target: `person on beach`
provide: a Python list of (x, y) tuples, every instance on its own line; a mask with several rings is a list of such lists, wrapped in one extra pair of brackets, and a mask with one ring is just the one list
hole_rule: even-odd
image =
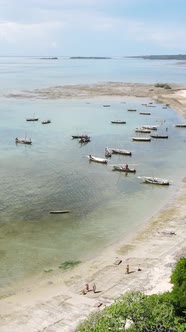
[(92, 288), (94, 293), (96, 292), (96, 285), (94, 284)]
[(138, 271), (142, 271), (141, 266), (140, 268), (140, 264), (138, 267)]
[(127, 264), (126, 269), (126, 273), (129, 274), (129, 264)]
[(85, 286), (86, 287), (86, 291), (89, 292), (90, 290), (88, 282)]

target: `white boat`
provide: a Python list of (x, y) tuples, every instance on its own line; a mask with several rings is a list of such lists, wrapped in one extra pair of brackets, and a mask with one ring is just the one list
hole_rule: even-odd
[(141, 126), (142, 128), (152, 130), (157, 130), (157, 127), (159, 126), (151, 125), (145, 125)]
[(150, 129), (140, 128), (136, 128), (135, 132), (142, 133), (151, 133), (151, 130)]
[(16, 145), (17, 143), (24, 144), (32, 144), (32, 142), (31, 138), (16, 138), (15, 141)]
[(106, 147), (105, 150), (105, 157), (111, 157), (112, 155), (112, 150), (110, 148)]
[(169, 185), (170, 183), (170, 181), (166, 179), (155, 177), (150, 177), (142, 176), (144, 177), (140, 177), (138, 178), (142, 178), (144, 183), (147, 183), (161, 185)]
[(89, 155), (89, 161), (93, 161), (94, 162), (107, 164), (108, 160), (103, 158), (96, 157), (91, 155)]
[(132, 154), (132, 152), (127, 150), (121, 149), (114, 149), (116, 148), (112, 149), (114, 148), (111, 149), (113, 154), (129, 155), (131, 156)]
[(114, 165), (113, 167), (113, 171), (117, 171), (129, 173), (135, 173), (136, 171), (137, 170), (133, 168), (129, 168), (128, 165), (123, 166), (119, 165)]
[(147, 142), (151, 141), (151, 137), (132, 137), (132, 140), (135, 141), (145, 141), (143, 142), (149, 141)]

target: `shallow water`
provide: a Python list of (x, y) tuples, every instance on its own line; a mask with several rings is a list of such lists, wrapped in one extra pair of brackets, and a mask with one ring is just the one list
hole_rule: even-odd
[[(45, 100), (6, 98), (2, 95), (1, 102), (0, 144), (1, 150), (1, 161), (0, 176), (1, 182), (0, 203), (0, 224), (1, 228), (0, 243), (1, 277), (1, 293), (8, 287), (15, 285), (32, 276), (36, 276), (42, 271), (49, 268), (56, 268), (63, 262), (69, 260), (85, 260), (97, 254), (107, 246), (138, 230), (157, 209), (161, 208), (177, 190), (184, 174), (185, 162), (185, 128), (175, 128), (174, 124), (182, 121), (181, 117), (171, 108), (163, 109), (161, 104), (156, 104), (156, 107), (148, 108), (151, 112), (151, 116), (140, 115), (139, 111), (147, 111), (146, 107), (141, 104), (151, 100), (132, 98), (98, 98), (83, 100)], [(131, 136), (137, 136), (134, 132), (135, 128), (143, 124), (160, 124), (159, 132), (163, 132), (168, 128), (169, 140), (153, 140), (149, 142), (132, 142)], [(104, 150), (106, 146), (131, 150), (133, 157), (113, 155), (107, 165), (89, 163), (87, 155), (92, 154), (104, 158)], [(0, 90), (3, 95), (4, 90), (9, 92), (15, 87), (23, 87), (23, 80), (16, 73), (16, 68), (20, 74), (25, 65), (20, 61), (19, 67), (15, 63), (8, 79), (5, 69), (3, 74), (7, 79), (7, 85)], [(142, 175), (164, 177), (172, 180), (172, 185), (167, 187), (146, 185), (137, 177)], [(136, 174), (123, 174), (112, 171), (112, 164), (127, 163), (137, 169)], [(86, 133), (91, 136), (91, 142), (82, 146), (77, 140), (72, 140), (71, 135)], [(58, 82), (58, 71), (52, 67), (49, 73), (48, 85), (40, 77), (44, 85), (49, 86)], [(15, 143), (15, 137), (26, 136), (32, 138), (33, 142), (32, 147)], [(71, 209), (71, 213), (62, 215), (49, 215), (49, 210)], [(116, 119), (126, 120), (126, 125), (111, 125), (111, 121)], [(26, 118), (34, 115), (40, 118), (38, 122), (26, 122)], [(41, 121), (48, 118), (53, 122), (48, 125), (42, 125)], [(22, 74), (30, 89), (35, 83), (29, 85), (23, 69)], [(136, 108), (138, 112), (128, 112), (127, 108)], [(26, 74), (30, 64), (25, 60)], [(102, 104), (110, 104), (110, 108), (104, 108)], [(54, 77), (51, 83), (52, 72)], [(70, 70), (67, 65), (66, 71)]]

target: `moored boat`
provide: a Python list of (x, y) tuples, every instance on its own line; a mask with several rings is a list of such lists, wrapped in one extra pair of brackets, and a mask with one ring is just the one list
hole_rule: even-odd
[(135, 141), (140, 141), (147, 142), (151, 141), (151, 137), (132, 137), (132, 140)]
[(50, 214), (61, 214), (68, 213), (71, 211), (69, 210), (55, 210), (53, 211), (49, 211)]
[(107, 164), (108, 160), (103, 158), (96, 157), (92, 155), (89, 155), (89, 161), (91, 161), (99, 163)]
[(38, 118), (32, 117), (34, 118), (27, 118), (26, 121), (38, 121), (40, 119)]
[(126, 124), (126, 121), (120, 120), (114, 120), (110, 122), (113, 124)]
[(128, 109), (128, 111), (133, 112), (137, 111), (135, 110), (137, 109)]
[(183, 124), (176, 124), (175, 127), (186, 127), (186, 123), (181, 123)]
[(113, 154), (130, 155), (129, 156), (133, 155), (132, 154), (132, 152), (127, 150), (121, 149), (114, 149), (116, 148), (112, 149), (114, 148), (111, 149)]
[(119, 165), (114, 165), (113, 167), (113, 171), (127, 172), (131, 173), (135, 173), (136, 171), (137, 170), (133, 168), (129, 168), (128, 165), (123, 166)]
[(138, 114), (145, 115), (151, 115), (151, 113), (149, 112), (141, 112)]
[(168, 139), (168, 135), (164, 134), (153, 134), (149, 136), (153, 137), (151, 138), (162, 139)]
[(138, 178), (142, 178), (144, 183), (147, 183), (161, 185), (169, 185), (170, 183), (170, 181), (166, 179), (155, 177), (150, 177), (142, 176), (144, 177), (140, 177)]
[(15, 139), (16, 145), (17, 143), (24, 144), (32, 144), (32, 142), (31, 138), (17, 138)]
[(106, 147), (105, 150), (105, 157), (111, 157), (112, 155), (112, 150), (110, 148)]
[(47, 124), (51, 123), (51, 120), (45, 120), (41, 122), (43, 123), (41, 124)]
[(144, 125), (140, 127), (142, 128), (152, 130), (157, 130), (157, 127), (159, 126), (151, 125)]
[(136, 128), (135, 132), (142, 133), (151, 133), (151, 130), (150, 129), (140, 128)]
[(91, 141), (91, 140), (89, 136), (83, 136), (85, 137), (81, 137), (79, 140), (79, 143), (87, 143)]

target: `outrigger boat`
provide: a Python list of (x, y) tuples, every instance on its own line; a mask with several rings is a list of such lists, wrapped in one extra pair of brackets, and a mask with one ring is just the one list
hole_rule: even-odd
[(89, 161), (93, 161), (94, 162), (107, 164), (108, 160), (103, 158), (96, 157), (91, 155), (89, 155)]
[(147, 142), (151, 141), (151, 137), (132, 137), (132, 140), (135, 141), (141, 141), (146, 142), (149, 141)]
[(132, 152), (127, 150), (121, 149), (112, 149), (114, 148), (111, 149), (113, 154), (127, 155), (131, 156), (132, 154)]
[(142, 178), (144, 183), (147, 183), (161, 185), (168, 185), (170, 184), (169, 180), (161, 178), (155, 177), (150, 177), (142, 176), (144, 177), (140, 177), (138, 178)]
[(114, 120), (110, 122), (113, 124), (126, 124), (126, 121), (120, 120)]
[(32, 142), (31, 138), (16, 138), (15, 141), (16, 145), (17, 143), (24, 144), (32, 144)]
[(126, 164), (125, 166), (118, 165), (114, 165), (113, 167), (113, 171), (127, 172), (131, 173), (135, 173), (136, 171), (137, 170), (133, 168), (129, 168)]

